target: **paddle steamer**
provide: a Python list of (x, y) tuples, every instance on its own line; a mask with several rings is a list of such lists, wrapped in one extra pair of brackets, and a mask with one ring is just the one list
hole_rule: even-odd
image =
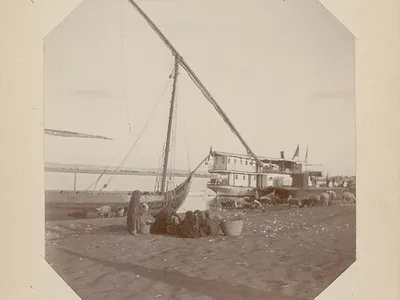
[[(216, 151), (212, 152), (212, 161), (209, 165), (209, 173), (211, 173), (211, 178), (206, 187), (213, 191), (218, 195), (222, 196), (243, 197), (249, 191), (255, 188), (259, 188), (264, 189), (270, 187), (291, 187), (293, 182), (292, 174), (302, 174), (302, 162), (286, 159), (285, 160), (283, 151), (280, 158), (260, 157), (259, 158), (263, 165), (259, 166), (254, 159), (246, 155)], [(310, 185), (312, 184), (310, 179)]]
[(297, 197), (307, 197), (311, 194), (318, 194), (330, 190), (341, 193), (348, 189), (355, 194), (355, 184), (345, 185), (341, 186), (333, 185), (333, 181), (328, 175), (321, 171), (308, 169), (308, 166), (322, 166), (318, 164), (307, 164), (307, 158), (303, 161), (292, 159), (285, 159), (283, 150), (280, 157), (281, 158), (259, 157), (262, 166), (249, 156), (239, 154), (216, 151), (212, 152), (212, 162), (209, 163), (209, 171), (211, 178), (207, 184), (207, 188), (213, 191), (224, 200), (233, 197), (255, 196), (253, 194), (257, 190), (260, 196), (267, 194), (273, 191), (284, 200), (290, 195)]

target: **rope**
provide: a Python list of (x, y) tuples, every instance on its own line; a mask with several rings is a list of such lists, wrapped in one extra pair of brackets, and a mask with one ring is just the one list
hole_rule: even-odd
[(151, 27), (164, 43), (170, 50), (174, 56), (178, 56), (181, 58), (180, 63), (183, 68), (187, 71), (191, 79), (200, 90), (206, 98), (213, 106), (221, 116), (234, 134), (235, 134), (246, 149), (248, 154), (252, 156), (255, 160), (258, 165), (262, 166), (263, 164), (255, 154), (250, 148), (244, 140), (228, 117), (222, 110), (222, 109), (209, 92), (182, 57), (172, 44), (168, 40), (153, 22), (135, 2), (134, 0), (129, 0), (130, 3), (146, 21), (150, 27)]
[(154, 192), (156, 192), (160, 190), (160, 175), (162, 168), (163, 156), (165, 149), (165, 144), (164, 144), (161, 150), (161, 154), (159, 160), (157, 171), (157, 175), (155, 183)]
[[(123, 164), (127, 159), (131, 153), (147, 127), (156, 110), (161, 102), (161, 101), (172, 81), (171, 79), (172, 77), (172, 71), (169, 76), (163, 91), (162, 93), (155, 104), (151, 113), (150, 114), (144, 127), (140, 133), (137, 139), (133, 145), (130, 149), (122, 162), (118, 167), (116, 170), (117, 172)], [(110, 163), (99, 176), (86, 190), (89, 190), (94, 184), (96, 188), (99, 181), (103, 176), (107, 170), (111, 167)], [(111, 176), (107, 184), (108, 185), (112, 178), (112, 176)]]
[[(142, 136), (154, 114), (160, 103), (161, 103), (162, 97), (160, 99), (153, 108), (153, 109), (145, 125), (140, 133), (138, 137), (126, 155), (123, 160), (117, 168), (117, 172), (129, 157), (132, 152)], [(107, 185), (109, 184), (112, 178), (111, 176), (107, 183)]]

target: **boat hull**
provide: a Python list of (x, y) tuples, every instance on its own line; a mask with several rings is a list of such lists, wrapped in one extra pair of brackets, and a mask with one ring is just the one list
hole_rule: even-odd
[[(308, 187), (304, 188), (288, 187), (270, 187), (265, 189), (258, 189), (259, 196), (263, 196), (275, 191), (276, 195), (285, 200), (290, 195), (295, 198), (299, 199), (303, 199), (307, 198), (312, 194), (318, 195), (324, 192), (330, 191), (334, 191), (339, 199), (344, 192), (349, 191), (355, 194), (355, 190), (352, 190), (348, 188), (328, 187)], [(251, 191), (245, 195), (249, 197), (254, 196), (254, 191)]]
[[(67, 192), (63, 191), (58, 192), (52, 191), (46, 191), (45, 198), (46, 206), (59, 206), (75, 204), (89, 209), (94, 208), (95, 205), (125, 205), (129, 205), (132, 192), (108, 192), (72, 191)], [(148, 192), (142, 192), (141, 202), (148, 204), (150, 212), (156, 213), (167, 207), (170, 207), (177, 211), (185, 201), (189, 193), (193, 177), (196, 172), (203, 163), (208, 159), (209, 154), (189, 175), (182, 183), (172, 190), (163, 194)]]
[(239, 197), (244, 197), (249, 191), (253, 189), (254, 188), (246, 187), (226, 186), (210, 185), (210, 184), (206, 187), (216, 193), (219, 196)]
[[(81, 204), (88, 203), (95, 204), (99, 206), (104, 205), (129, 205), (132, 192), (107, 192), (69, 191), (46, 191), (45, 196), (45, 200), (46, 204), (60, 204), (64, 203), (73, 204)], [(172, 207), (173, 209), (178, 210), (188, 196), (191, 184), (191, 178), (173, 190), (163, 195), (149, 192), (143, 192), (141, 199), (141, 203), (147, 203), (151, 212), (157, 212), (168, 206)]]

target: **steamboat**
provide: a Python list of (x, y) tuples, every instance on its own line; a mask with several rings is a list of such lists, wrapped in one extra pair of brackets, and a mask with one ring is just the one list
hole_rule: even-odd
[[(243, 197), (251, 195), (257, 190), (260, 195), (268, 194), (273, 191), (285, 198), (290, 194), (297, 197), (306, 197), (310, 194), (331, 190), (339, 192), (352, 188), (353, 184), (338, 186), (324, 172), (316, 170), (309, 170), (307, 160), (308, 148), (304, 162), (294, 158), (298, 155), (298, 147), (292, 159), (286, 159), (282, 150), (279, 158), (265, 157), (258, 157), (262, 164), (258, 164), (255, 160), (246, 155), (216, 151), (212, 152), (212, 163), (209, 164), (209, 171), (211, 178), (207, 184), (207, 188), (211, 190), (221, 197)], [(313, 166), (322, 166), (316, 164)]]

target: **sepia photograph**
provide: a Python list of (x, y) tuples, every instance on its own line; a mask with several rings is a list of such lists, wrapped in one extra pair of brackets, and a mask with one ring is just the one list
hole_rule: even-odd
[(241, 1), (213, 0), (85, 0), (43, 39), (44, 128), (45, 158), (45, 259), (81, 299), (95, 300), (156, 299), (314, 299), (356, 261), (356, 133), (355, 108), (355, 39), (351, 32), (317, 0), (292, 1), (288, 0)]

